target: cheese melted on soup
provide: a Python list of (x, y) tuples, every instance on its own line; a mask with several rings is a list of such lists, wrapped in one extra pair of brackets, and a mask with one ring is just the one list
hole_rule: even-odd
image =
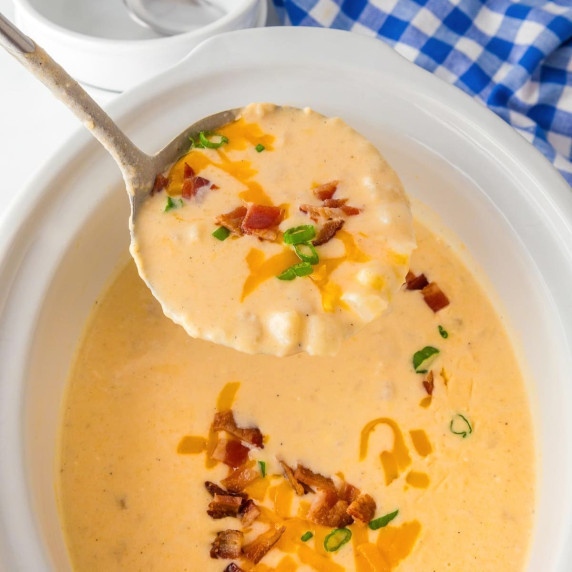
[[(393, 298), (389, 313), (346, 341), (335, 358), (297, 354), (289, 357), (253, 356), (188, 336), (184, 330), (166, 318), (130, 262), (95, 307), (74, 364), (63, 409), (58, 488), (62, 519), (73, 566), (76, 571), (289, 571), (293, 570), (322, 571), (521, 571), (525, 566), (533, 519), (535, 467), (532, 427), (523, 380), (502, 323), (476, 282), (443, 240), (416, 222), (418, 246), (411, 259), (412, 274)], [(423, 274), (445, 294), (450, 304), (435, 311), (426, 302)]]
[(131, 251), (141, 274), (163, 305), (164, 314), (185, 327), (190, 335), (249, 352), (285, 355), (301, 351), (319, 355), (335, 355), (343, 341), (384, 311), (392, 295), (402, 285), (414, 244), (410, 207), (398, 178), (373, 145), (338, 118), (326, 118), (313, 111), (253, 103), (243, 109), (239, 120), (222, 127), (216, 134), (201, 133), (190, 152), (180, 159), (167, 174), (158, 176), (153, 194), (146, 200), (136, 217)]

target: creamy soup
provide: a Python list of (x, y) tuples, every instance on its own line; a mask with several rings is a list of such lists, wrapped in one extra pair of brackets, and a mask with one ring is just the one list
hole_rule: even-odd
[(136, 217), (131, 250), (142, 276), (163, 305), (164, 314), (185, 327), (189, 334), (248, 352), (285, 355), (301, 351), (319, 355), (336, 354), (342, 342), (384, 311), (392, 295), (403, 282), (414, 243), (410, 207), (398, 178), (373, 145), (338, 118), (326, 118), (313, 111), (262, 104), (252, 104), (243, 109), (238, 120), (221, 128), (216, 134), (202, 132), (190, 152), (180, 159), (165, 177), (158, 177), (154, 194), (146, 200)]
[[(416, 222), (417, 248), (413, 254), (408, 284), (398, 291), (387, 314), (344, 342), (336, 358), (298, 354), (288, 357), (254, 356), (189, 337), (181, 327), (167, 319), (130, 262), (96, 304), (72, 370), (63, 409), (57, 490), (65, 535), (75, 571), (323, 570), (328, 571), (519, 571), (525, 568), (535, 505), (535, 453), (530, 414), (522, 376), (504, 327), (482, 290), (444, 241)], [(424, 298), (422, 273), (445, 294), (450, 304), (434, 312)]]

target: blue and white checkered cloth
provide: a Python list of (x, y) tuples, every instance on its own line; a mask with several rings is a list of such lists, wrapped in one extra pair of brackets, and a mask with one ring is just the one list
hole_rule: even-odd
[(516, 129), (551, 161), (572, 186), (572, 0), (295, 0), (273, 0), (279, 16), (285, 24), (329, 27), (348, 30), (379, 37), (408, 59), (481, 101)]

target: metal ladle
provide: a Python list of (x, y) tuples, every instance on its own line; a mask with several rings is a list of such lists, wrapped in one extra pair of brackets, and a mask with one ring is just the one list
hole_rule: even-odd
[(130, 140), (104, 111), (69, 74), (42, 49), (0, 13), (0, 44), (28, 70), (32, 73), (81, 120), (84, 125), (112, 156), (118, 165), (122, 173), (131, 205), (130, 227), (132, 239), (135, 219), (140, 206), (152, 190), (157, 174), (162, 173), (189, 149), (189, 137), (195, 138), (200, 131), (213, 131), (237, 118), (240, 109), (235, 109), (221, 112), (200, 120), (185, 129), (160, 151), (154, 155), (148, 155), (142, 151)]

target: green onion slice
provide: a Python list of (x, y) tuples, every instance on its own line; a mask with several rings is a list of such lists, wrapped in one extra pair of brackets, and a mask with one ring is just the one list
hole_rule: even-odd
[(312, 532), (311, 531), (307, 531), (300, 537), (301, 541), (306, 542), (312, 538), (314, 536)]
[(441, 337), (445, 339), (448, 338), (449, 335), (447, 331), (440, 325), (439, 324), (438, 329), (439, 333)]
[(427, 367), (432, 360), (439, 352), (439, 350), (431, 346), (427, 346), (422, 349), (418, 351), (414, 354), (412, 359), (413, 367), (417, 373), (426, 373)]
[[(205, 131), (201, 131), (199, 134), (199, 140), (202, 145), (206, 148), (213, 149), (218, 149), (223, 145), (229, 142), (228, 138), (226, 136), (211, 132)], [(207, 137), (218, 137), (219, 139), (218, 141), (214, 141)]]
[(262, 461), (258, 461), (262, 478), (265, 478), (266, 476), (266, 462)]
[(313, 265), (318, 264), (319, 260), (318, 254), (314, 246), (308, 242), (303, 243), (294, 244), (294, 248), (297, 255), (303, 262), (307, 262)]
[(265, 150), (265, 146), (261, 144), (257, 144), (255, 148), (255, 150), (259, 153)]
[(179, 208), (178, 207), (178, 206), (182, 206), (182, 200), (180, 205), (171, 198), (173, 197), (167, 196), (167, 200), (166, 204), (164, 208), (164, 212), (167, 212), (173, 209)]
[(292, 280), (297, 277), (301, 277), (306, 276), (312, 274), (313, 270), (312, 265), (308, 262), (302, 262), (288, 268), (276, 277), (281, 280)]
[(316, 236), (315, 229), (314, 225), (303, 225), (291, 228), (286, 230), (283, 235), (284, 243), (294, 245), (308, 242)]
[(474, 431), (471, 424), (466, 417), (461, 414), (457, 414), (451, 419), (450, 426), (450, 430), (453, 434), (461, 436), (464, 439)]
[(212, 236), (221, 241), (223, 241), (227, 239), (231, 233), (226, 227), (221, 227), (220, 226), (216, 230), (212, 232)]
[(376, 519), (369, 521), (369, 528), (372, 530), (377, 530), (386, 526), (398, 515), (399, 510), (394, 511)]
[(333, 552), (338, 550), (352, 538), (352, 532), (347, 528), (343, 528), (339, 529), (335, 529), (325, 537), (324, 542), (324, 546), (325, 550), (329, 552)]

